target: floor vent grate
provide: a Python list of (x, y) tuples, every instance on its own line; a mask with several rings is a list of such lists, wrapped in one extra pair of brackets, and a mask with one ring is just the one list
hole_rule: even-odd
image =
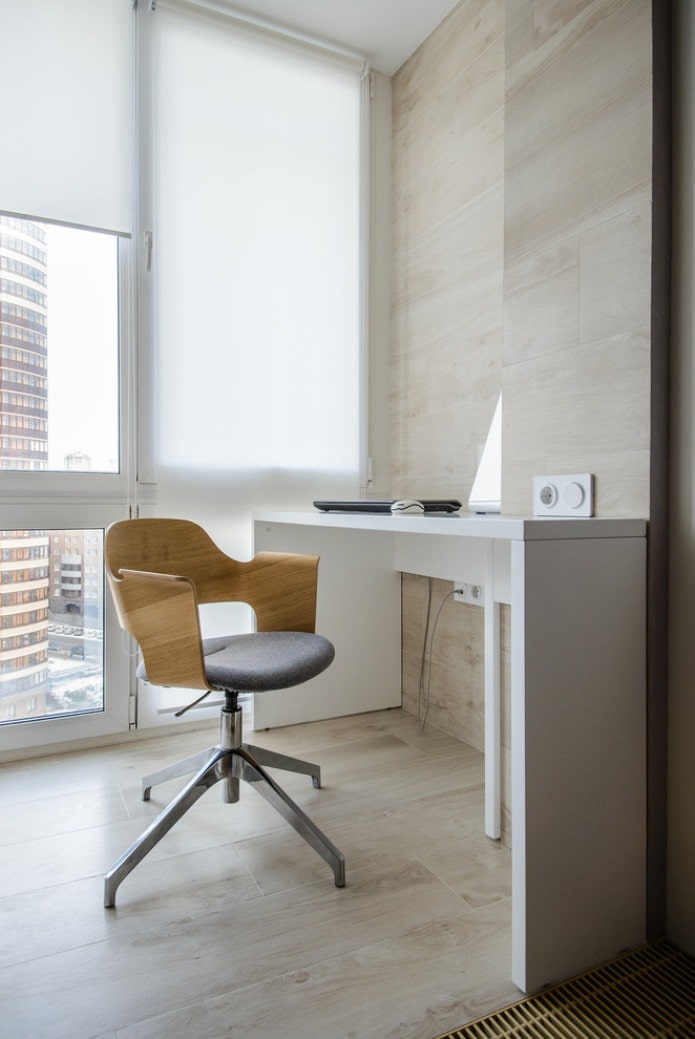
[(438, 1039), (499, 1039), (506, 1036), (521, 1039), (593, 1039), (683, 1039), (695, 1037), (695, 959), (664, 940), (622, 957), (610, 963), (481, 1018), (443, 1036)]

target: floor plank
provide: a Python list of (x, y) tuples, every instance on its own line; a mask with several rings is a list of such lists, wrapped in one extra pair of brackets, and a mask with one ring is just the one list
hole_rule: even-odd
[(245, 1036), (296, 1039), (427, 1039), (519, 997), (510, 980), (510, 867), (508, 850), (483, 836), (482, 755), (431, 726), (420, 732), (415, 718), (396, 710), (248, 735), (250, 741), (319, 762), (325, 785), (316, 791), (305, 776), (275, 773), (280, 782), (347, 856), (347, 887), (336, 890), (330, 868), (247, 786), (238, 805), (222, 805), (218, 788), (208, 792), (120, 886), (115, 910), (102, 909), (103, 873), (164, 805), (181, 780), (155, 788), (150, 803), (140, 801), (139, 776), (213, 742), (209, 734), (188, 732), (125, 745), (0, 766), (0, 1017), (9, 1036), (54, 1039)]

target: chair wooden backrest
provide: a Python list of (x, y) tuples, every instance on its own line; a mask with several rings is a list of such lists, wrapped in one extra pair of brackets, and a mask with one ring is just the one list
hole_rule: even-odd
[(248, 562), (240, 562), (223, 553), (202, 528), (189, 520), (157, 518), (118, 521), (107, 529), (105, 539), (106, 572), (121, 626), (133, 635), (141, 648), (149, 680), (155, 684), (196, 689), (209, 689), (205, 676), (198, 605), (205, 603), (242, 602), (253, 607), (258, 631), (315, 631), (318, 556), (285, 553), (260, 553)]

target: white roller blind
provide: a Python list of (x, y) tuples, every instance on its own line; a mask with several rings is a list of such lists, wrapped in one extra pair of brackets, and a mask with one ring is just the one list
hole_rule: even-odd
[(333, 60), (311, 49), (197, 13), (190, 15), (158, 3), (154, 15), (155, 50), (154, 127), (156, 221), (154, 259), (156, 276), (160, 480), (165, 470), (221, 472), (299, 470), (357, 475), (359, 462), (360, 246), (360, 70), (357, 63)]
[(0, 0), (0, 96), (2, 100), (2, 160), (0, 164), (0, 210), (112, 231), (130, 231), (130, 179), (131, 17), (131, 0)]

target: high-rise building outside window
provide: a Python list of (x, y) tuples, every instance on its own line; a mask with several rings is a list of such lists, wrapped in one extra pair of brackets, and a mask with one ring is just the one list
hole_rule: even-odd
[(119, 470), (118, 371), (118, 239), (114, 235), (0, 214), (0, 470), (94, 472), (113, 473)]
[(0, 530), (0, 724), (77, 713), (103, 710), (103, 530)]
[(0, 442), (0, 469), (29, 470), (39, 471), (47, 469), (48, 458), (47, 393), (47, 276), (46, 231), (37, 223), (23, 219), (0, 216), (0, 420), (2, 427)]
[[(63, 471), (72, 473), (119, 472), (118, 382), (118, 242), (114, 236), (0, 214), (0, 471), (33, 474)], [(101, 530), (0, 530), (0, 724), (103, 709), (103, 578)]]

